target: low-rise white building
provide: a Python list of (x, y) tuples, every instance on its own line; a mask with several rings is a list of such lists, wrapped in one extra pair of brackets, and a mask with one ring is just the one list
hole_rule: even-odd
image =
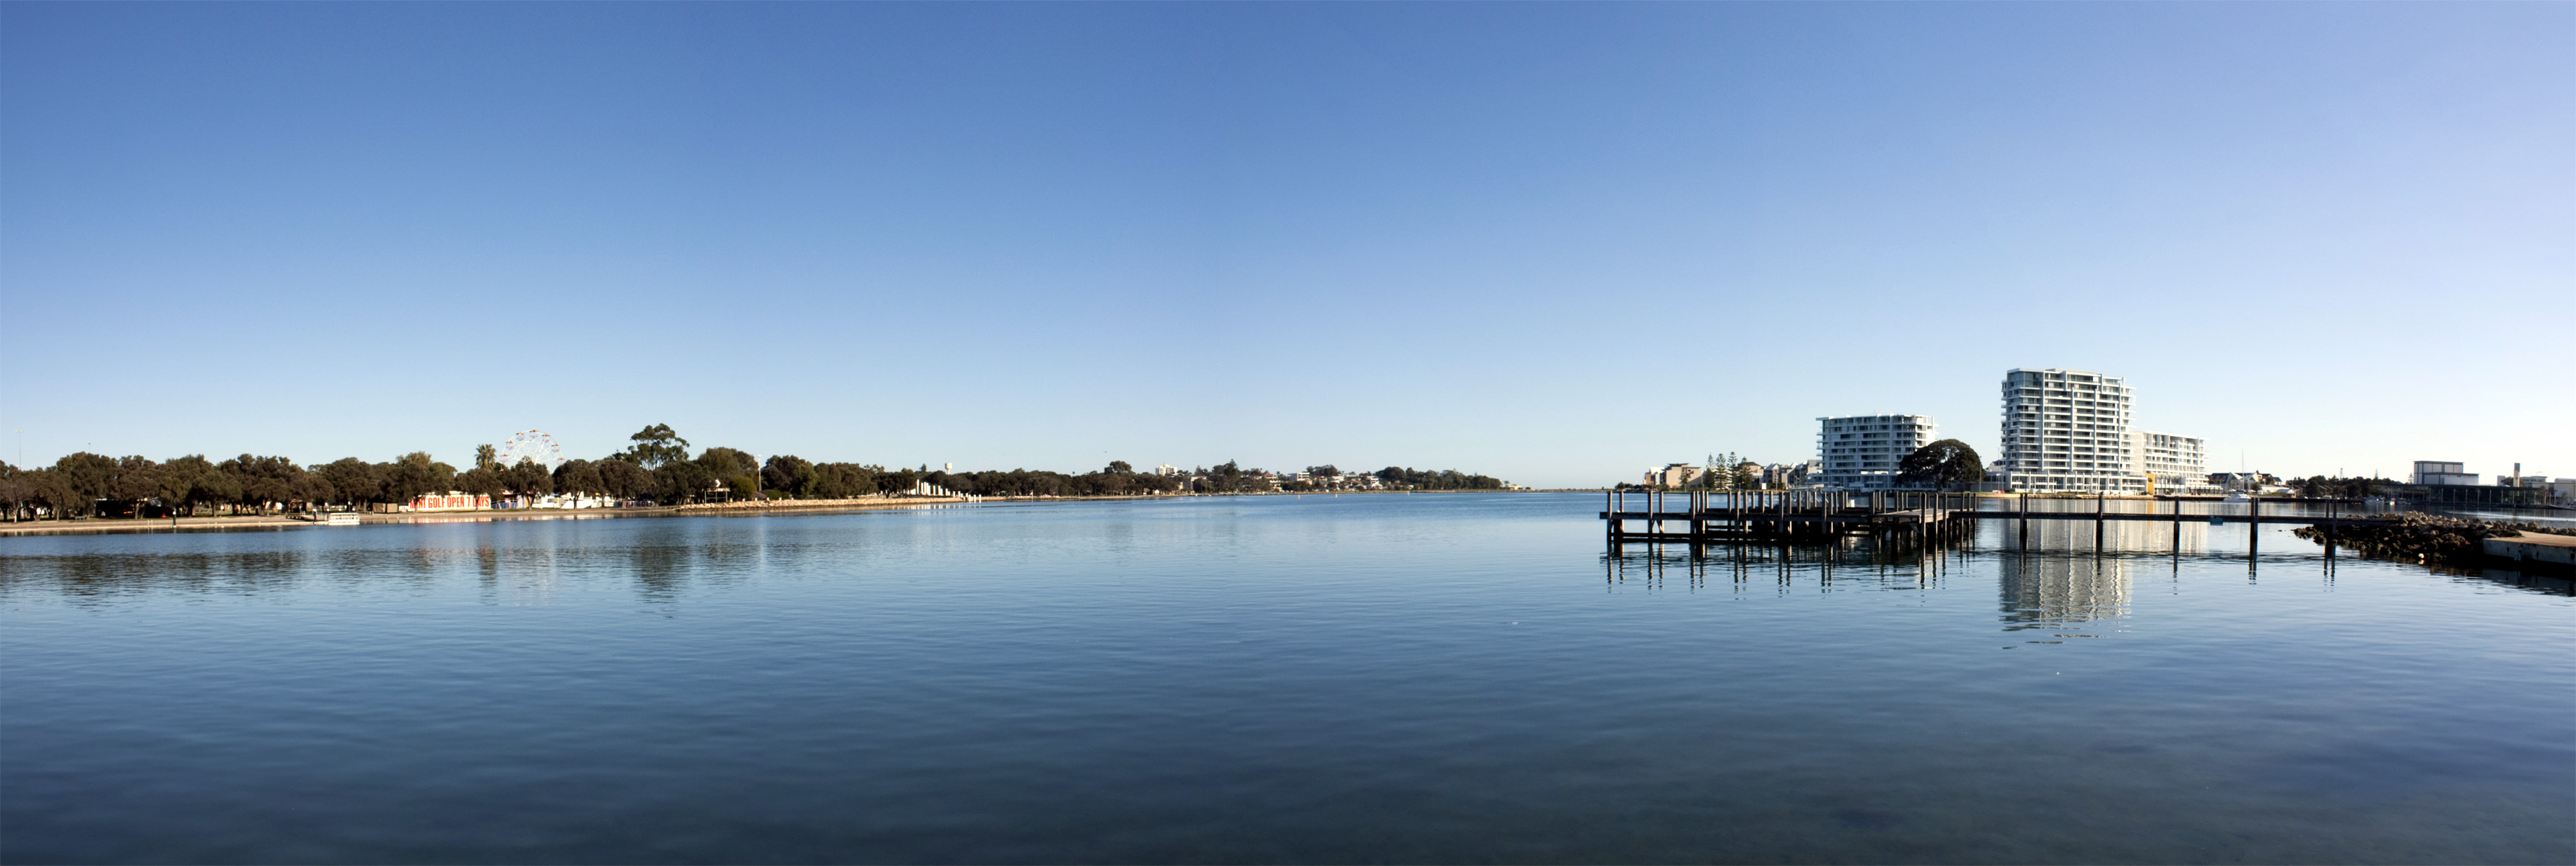
[(2419, 485), (2456, 486), (2471, 486), (2479, 484), (2479, 475), (2465, 472), (2464, 462), (2428, 461), (2415, 461), (2412, 482)]
[(2173, 434), (2133, 430), (2130, 434), (2130, 453), (2135, 461), (2135, 471), (2149, 480), (2153, 491), (2160, 494), (2207, 494), (2223, 492), (2222, 488), (2208, 481), (2206, 444), (2204, 439)]

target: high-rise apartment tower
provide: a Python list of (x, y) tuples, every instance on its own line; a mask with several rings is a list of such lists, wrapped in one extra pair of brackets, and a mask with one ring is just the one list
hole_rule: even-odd
[(2035, 492), (2062, 491), (2144, 492), (2147, 483), (2131, 435), (2133, 394), (2123, 379), (2080, 370), (2022, 368), (2008, 372), (2002, 384), (2002, 460), (2010, 490)]

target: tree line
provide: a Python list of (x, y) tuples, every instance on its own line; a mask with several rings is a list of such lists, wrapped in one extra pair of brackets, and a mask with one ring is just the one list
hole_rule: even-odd
[(1462, 473), (1454, 469), (1434, 470), (1420, 470), (1409, 467), (1388, 466), (1371, 474), (1390, 489), (1437, 491), (1462, 490), (1501, 490), (1507, 487), (1505, 480), (1480, 474)]
[[(963, 472), (927, 471), (921, 480), (961, 493), (991, 496), (1098, 496), (1162, 494), (1185, 492), (1213, 494), (1270, 492), (1276, 490), (1299, 492), (1341, 489), (1349, 476), (1331, 465), (1307, 467), (1308, 478), (1273, 486), (1274, 474), (1259, 468), (1246, 468), (1233, 459), (1213, 467), (1199, 467), (1180, 477), (1135, 472), (1126, 461), (1114, 461), (1102, 470), (1077, 475), (1038, 470), (1015, 469), (1007, 472)], [(1391, 466), (1374, 473), (1358, 473), (1376, 478), (1386, 489), (1423, 490), (1505, 490), (1503, 479), (1451, 470), (1424, 470)]]
[[(154, 517), (368, 508), (409, 503), (425, 495), (453, 492), (492, 497), (497, 507), (509, 496), (532, 498), (552, 494), (594, 496), (621, 501), (684, 504), (758, 493), (765, 473), (763, 463), (740, 449), (716, 446), (690, 456), (689, 443), (665, 424), (655, 424), (630, 437), (630, 448), (597, 460), (572, 459), (550, 469), (528, 457), (504, 466), (493, 445), (478, 445), (473, 467), (461, 471), (418, 451), (381, 463), (353, 457), (306, 467), (284, 457), (245, 454), (218, 462), (196, 454), (157, 462), (139, 455), (115, 458), (83, 451), (63, 457), (50, 467), (20, 468), (0, 461), (0, 507), (10, 520), (30, 519), (40, 510), (58, 519), (110, 516)], [(837, 498), (910, 490), (921, 473), (870, 465), (808, 462), (792, 456), (771, 457), (769, 467), (800, 467), (788, 495)]]
[(2397, 487), (2398, 483), (2390, 479), (2357, 477), (2331, 477), (2317, 475), (2302, 479), (2295, 479), (2290, 483), (2299, 497), (2357, 499), (2380, 495)]
[[(1137, 472), (1123, 460), (1083, 475), (1037, 470), (962, 472), (888, 468), (873, 464), (814, 462), (789, 454), (760, 459), (743, 450), (713, 445), (692, 455), (690, 443), (667, 424), (654, 424), (629, 437), (630, 447), (600, 459), (571, 459), (551, 469), (529, 457), (505, 466), (492, 445), (478, 445), (472, 467), (460, 470), (418, 451), (381, 463), (352, 457), (306, 467), (284, 457), (245, 454), (218, 462), (195, 454), (157, 462), (138, 455), (116, 458), (85, 452), (65, 456), (49, 467), (21, 468), (0, 461), (0, 506), (9, 521), (32, 519), (39, 511), (54, 518), (181, 516), (376, 508), (452, 491), (490, 497), (497, 508), (513, 496), (529, 499), (554, 494), (600, 497), (621, 502), (672, 505), (756, 496), (796, 499), (838, 499), (906, 492), (925, 481), (958, 493), (992, 496), (1087, 496), (1174, 493), (1189, 487), (1207, 493), (1268, 491), (1263, 470), (1240, 468), (1235, 461), (1194, 471), (1194, 480)], [(1373, 475), (1390, 488), (1428, 490), (1503, 489), (1504, 482), (1487, 476), (1389, 466)], [(1331, 478), (1341, 475), (1330, 466), (1309, 468)]]

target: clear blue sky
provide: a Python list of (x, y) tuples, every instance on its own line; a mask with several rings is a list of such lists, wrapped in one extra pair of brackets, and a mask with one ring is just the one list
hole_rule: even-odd
[(43, 464), (73, 450), (146, 455), (277, 453), (307, 462), (425, 450), (453, 463), (521, 428), (547, 429), (575, 456), (606, 455), (643, 424), (667, 421), (695, 443), (826, 460), (1074, 470), (1131, 463), (1457, 467), (1542, 485), (1602, 484), (1719, 450), (1780, 462), (1813, 457), (1817, 415), (1910, 411), (1994, 456), (2000, 374), (2013, 366), (2089, 368), (2132, 380), (2141, 426), (2208, 437), (2215, 469), (2403, 474), (2415, 458), (2576, 477), (2576, 4), (260, 4), (0, 4), (0, 391), (1, 458)]

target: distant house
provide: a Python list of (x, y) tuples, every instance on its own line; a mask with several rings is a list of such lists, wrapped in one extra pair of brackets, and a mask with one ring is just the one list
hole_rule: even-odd
[(1643, 478), (1644, 486), (1676, 489), (1686, 487), (1706, 471), (1701, 467), (1688, 463), (1671, 463), (1659, 469), (1648, 469)]

